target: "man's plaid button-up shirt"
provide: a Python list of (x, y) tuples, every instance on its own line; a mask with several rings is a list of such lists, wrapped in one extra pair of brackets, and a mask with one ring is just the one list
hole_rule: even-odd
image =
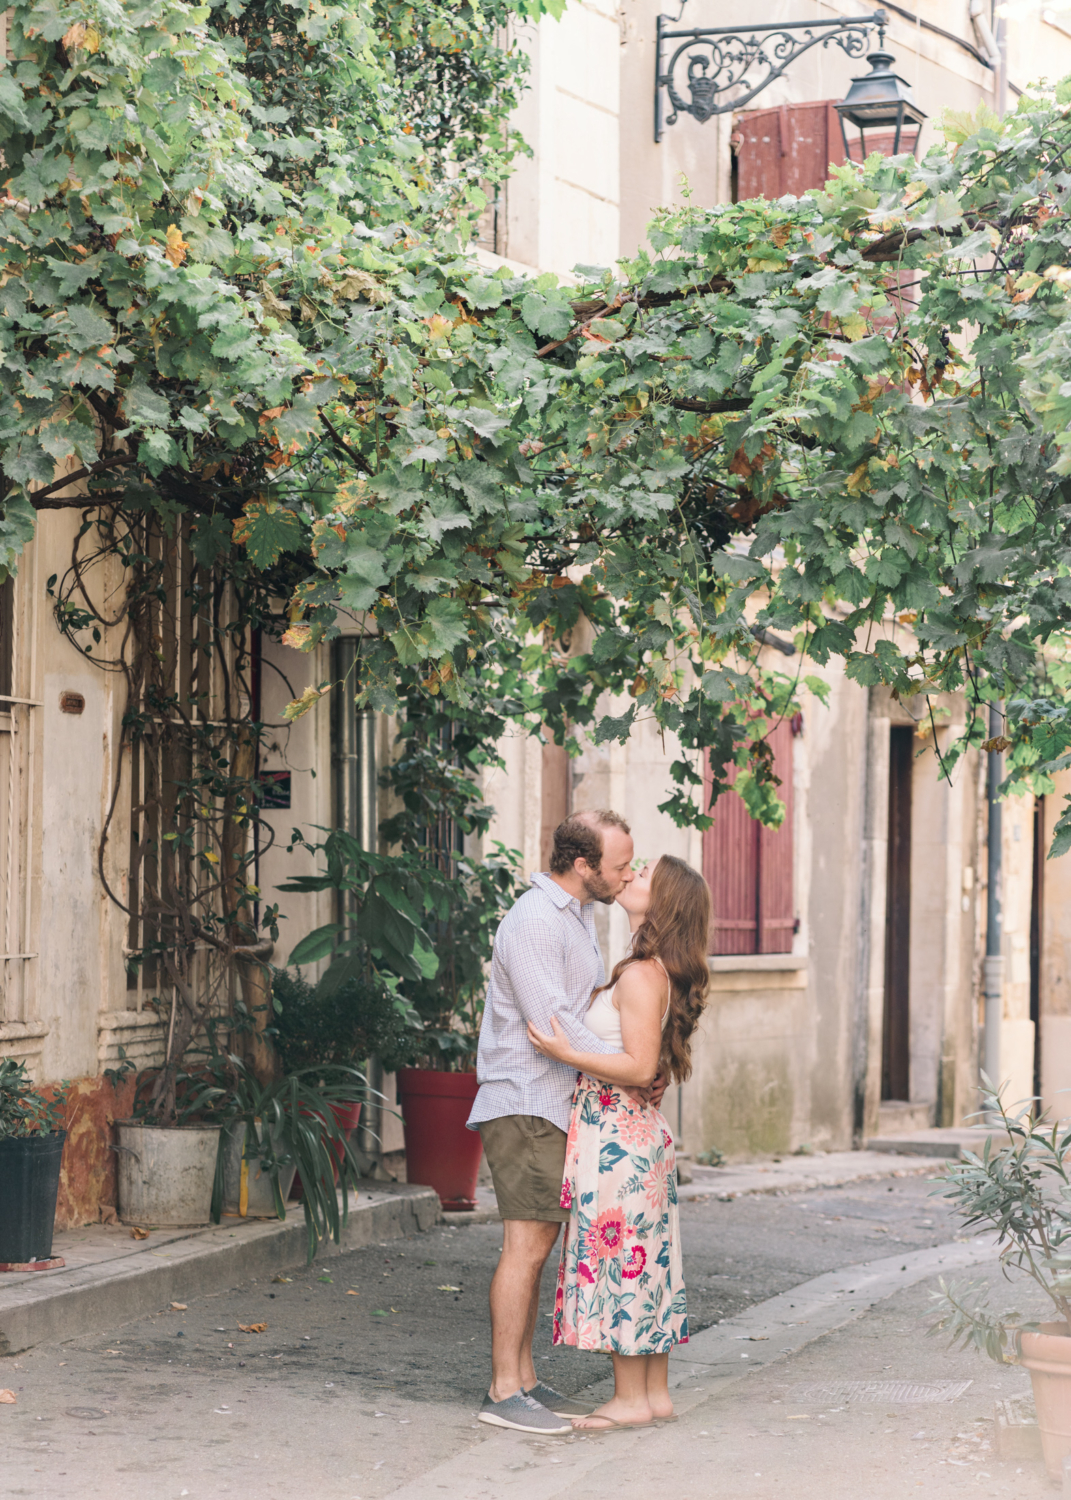
[(490, 979), (480, 1033), (477, 1064), (479, 1090), (467, 1124), (473, 1129), (482, 1122), (514, 1114), (535, 1115), (568, 1130), (576, 1072), (572, 1067), (537, 1053), (527, 1037), (529, 1020), (544, 1034), (552, 1034), (551, 1017), (555, 1014), (574, 1042), (588, 1051), (610, 1053), (616, 1049), (577, 1025), (586, 1014), (593, 991), (605, 982), (605, 972), (594, 926), (594, 902), (582, 905), (546, 873), (533, 875), (531, 888), (516, 903), (500, 924), (494, 942)]

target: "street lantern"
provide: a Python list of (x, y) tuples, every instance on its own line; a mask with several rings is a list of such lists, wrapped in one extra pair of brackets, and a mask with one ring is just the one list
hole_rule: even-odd
[[(867, 132), (871, 139), (869, 150), (895, 156), (903, 149), (917, 156), (922, 124), (927, 116), (914, 102), (908, 83), (892, 70), (894, 55), (879, 49), (868, 55), (871, 72), (854, 78), (846, 98), (835, 105), (840, 121), (846, 160), (864, 162), (868, 153)], [(853, 150), (858, 139), (858, 154)], [(887, 149), (892, 135), (891, 150)]]
[(878, 48), (867, 56), (871, 71), (855, 78), (845, 99), (836, 104), (847, 160), (862, 161), (870, 150), (895, 155), (903, 149), (917, 155), (925, 113), (914, 103), (908, 83), (893, 70), (894, 56), (884, 50), (888, 14), (879, 8), (872, 13), (807, 22), (755, 23), (742, 28), (680, 27), (675, 20), (660, 14), (656, 21), (655, 141), (685, 113), (702, 123), (713, 117), (743, 109), (806, 52), (816, 47), (839, 46), (848, 58), (863, 60), (870, 36), (877, 30)]

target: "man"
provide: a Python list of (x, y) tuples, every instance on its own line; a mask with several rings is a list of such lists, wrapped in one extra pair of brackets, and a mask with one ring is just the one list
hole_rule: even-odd
[[(613, 811), (590, 811), (569, 817), (555, 830), (550, 872), (533, 875), (532, 886), (505, 916), (496, 935), (478, 1053), (479, 1092), (467, 1124), (480, 1131), (503, 1222), (503, 1250), (491, 1285), (492, 1383), (478, 1418), (490, 1424), (543, 1434), (571, 1432), (570, 1415), (584, 1415), (591, 1409), (559, 1394), (537, 1378), (532, 1355), (542, 1269), (569, 1211), (559, 1206), (575, 1071), (536, 1052), (527, 1038), (527, 1022), (550, 1034), (555, 1013), (565, 1025), (583, 1020), (594, 990), (606, 981), (594, 925), (594, 901), (610, 905), (632, 879), (633, 842), (628, 824)], [(584, 1046), (609, 1053), (613, 1048), (588, 1034)]]

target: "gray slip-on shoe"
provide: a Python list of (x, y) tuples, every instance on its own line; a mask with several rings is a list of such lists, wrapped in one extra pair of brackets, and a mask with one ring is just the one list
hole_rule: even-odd
[(549, 1411), (556, 1414), (569, 1417), (590, 1415), (595, 1410), (593, 1406), (573, 1397), (563, 1395), (541, 1381), (537, 1381), (532, 1387), (525, 1390), (525, 1394), (537, 1401)]
[(478, 1420), (495, 1426), (543, 1435), (567, 1434), (573, 1431), (571, 1422), (555, 1414), (520, 1390), (502, 1401), (495, 1402), (487, 1395), (478, 1414)]

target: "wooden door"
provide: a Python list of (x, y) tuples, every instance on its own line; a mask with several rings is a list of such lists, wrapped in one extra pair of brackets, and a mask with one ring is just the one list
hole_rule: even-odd
[(1039, 795), (1034, 801), (1030, 933), (1030, 1018), (1034, 1025), (1034, 1063), (1033, 1094), (1040, 1096), (1042, 1087), (1040, 1007), (1041, 972), (1044, 910), (1044, 880), (1046, 853), (1045, 840), (1045, 797)]
[(910, 1097), (910, 1005), (909, 982), (910, 935), (911, 789), (914, 755), (914, 730), (909, 726), (896, 726), (891, 729), (889, 779), (887, 877), (882, 1074), (882, 1099), (907, 1101)]

